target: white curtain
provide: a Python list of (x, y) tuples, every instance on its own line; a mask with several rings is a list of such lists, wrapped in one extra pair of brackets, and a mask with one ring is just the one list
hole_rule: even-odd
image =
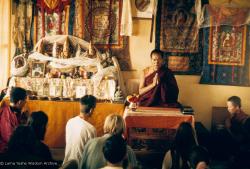
[(122, 13), (121, 26), (121, 30), (120, 35), (125, 36), (132, 36), (133, 28), (132, 17), (132, 13), (131, 4), (130, 0), (124, 0), (123, 3)]
[(1, 90), (6, 87), (6, 83), (9, 75), (9, 69), (10, 71), (9, 64), (10, 56), (11, 38), (10, 34), (11, 30), (10, 22), (11, 18), (11, 1), (9, 0), (0, 0), (0, 90)]

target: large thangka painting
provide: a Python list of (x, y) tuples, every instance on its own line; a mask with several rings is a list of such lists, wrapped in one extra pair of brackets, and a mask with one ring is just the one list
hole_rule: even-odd
[(221, 27), (215, 26), (217, 27), (210, 27), (209, 48), (209, 57), (208, 64), (227, 65), (244, 66), (245, 62), (246, 37), (246, 33), (247, 27), (245, 26), (235, 27), (237, 26), (219, 26)]
[(249, 41), (250, 39), (250, 35), (249, 26), (246, 25), (249, 21), (250, 8), (243, 8), (221, 7), (217, 7), (209, 5), (205, 5), (205, 9), (203, 14), (204, 18), (201, 27), (203, 27), (204, 33), (203, 61), (203, 65), (201, 77), (200, 82), (202, 84), (217, 84), (226, 85), (249, 86), (250, 84), (250, 72), (249, 59), (250, 45)]
[(196, 17), (194, 9), (195, 0), (184, 1), (180, 0), (175, 1), (169, 0), (164, 0), (161, 4), (161, 25), (160, 34), (161, 32), (160, 41), (160, 49), (163, 51), (168, 52), (191, 53), (197, 53), (198, 51), (198, 29), (196, 25)]
[(69, 0), (64, 1), (58, 0), (53, 1), (51, 0), (37, 0), (36, 8), (34, 18), (34, 24), (33, 29), (34, 27), (33, 38), (35, 43), (40, 39), (45, 36), (55, 35), (60, 34), (68, 34), (69, 30), (68, 31), (69, 17)]
[(90, 41), (97, 46), (105, 48), (109, 47), (116, 48), (121, 48), (123, 44), (122, 37), (121, 39), (120, 32), (121, 13), (122, 5), (122, 0), (104, 0), (98, 1), (90, 0), (78, 1), (80, 0), (75, 0), (75, 10), (73, 34), (87, 41)]
[(91, 40), (94, 45), (100, 50), (104, 52), (109, 48), (113, 56), (116, 56), (120, 64), (121, 70), (131, 70), (131, 65), (130, 61), (129, 54), (128, 38), (120, 36), (121, 11), (122, 9), (122, 0), (102, 0), (98, 1), (92, 0), (74, 0), (74, 3), (71, 3), (70, 14), (74, 8), (73, 23), (73, 30), (72, 34), (77, 37), (81, 38), (87, 41)]
[(168, 67), (177, 74), (198, 74), (201, 72), (202, 52), (202, 43), (200, 38), (201, 34), (198, 29), (196, 20), (195, 5), (195, 0), (190, 0), (186, 1), (180, 0), (159, 0), (158, 5), (156, 23), (156, 47), (161, 49), (164, 53), (167, 58)]
[(232, 26), (218, 26), (211, 28), (204, 28), (204, 47), (203, 54), (204, 58), (202, 74), (200, 82), (202, 84), (219, 84), (226, 85), (249, 86), (250, 84), (249, 60), (250, 44), (249, 45), (250, 36), (249, 27), (245, 26), (238, 26), (240, 27)]

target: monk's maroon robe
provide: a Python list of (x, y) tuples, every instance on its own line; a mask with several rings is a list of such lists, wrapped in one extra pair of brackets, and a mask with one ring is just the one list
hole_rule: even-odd
[(140, 106), (153, 107), (178, 107), (179, 103), (177, 102), (178, 98), (179, 89), (178, 88), (176, 80), (172, 72), (167, 68), (163, 66), (159, 69), (159, 70), (154, 72), (146, 77), (145, 79), (144, 86), (147, 86), (153, 83), (153, 77), (154, 79), (156, 73), (158, 73), (159, 81), (157, 85), (153, 88), (147, 92), (139, 96), (139, 104)]
[(7, 148), (7, 145), (10, 138), (12, 134), (15, 129), (19, 124), (18, 116), (12, 111), (10, 107), (7, 103), (3, 103), (1, 107), (0, 108), (0, 153), (4, 152)]

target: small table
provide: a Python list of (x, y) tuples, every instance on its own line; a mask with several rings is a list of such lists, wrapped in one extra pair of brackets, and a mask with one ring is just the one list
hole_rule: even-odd
[(133, 149), (144, 150), (152, 150), (165, 151), (169, 148), (169, 144), (173, 141), (175, 136), (176, 130), (182, 122), (187, 122), (191, 123), (194, 128), (194, 115), (183, 115), (180, 110), (181, 109), (175, 108), (169, 108), (147, 107), (140, 107), (133, 111), (126, 107), (123, 115), (126, 125), (125, 137), (127, 138), (129, 144)]

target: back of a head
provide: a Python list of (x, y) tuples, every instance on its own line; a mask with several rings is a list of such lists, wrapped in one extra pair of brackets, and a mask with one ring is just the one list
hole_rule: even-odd
[(48, 117), (43, 111), (39, 111), (37, 112), (33, 112), (30, 116), (28, 120), (28, 125), (32, 127), (36, 134), (39, 140), (43, 140), (44, 138), (44, 137), (46, 130), (46, 126), (48, 122)]
[(121, 135), (113, 135), (107, 139), (103, 147), (103, 152), (105, 159), (109, 162), (113, 164), (118, 164), (116, 163), (122, 162), (126, 154), (127, 150), (127, 146), (125, 141), (122, 137)]
[(19, 101), (21, 100), (25, 100), (27, 98), (27, 94), (25, 89), (18, 87), (13, 87), (10, 92), (10, 102), (15, 104)]
[(207, 149), (201, 146), (195, 146), (192, 150), (189, 157), (189, 161), (192, 169), (196, 169), (196, 168), (198, 164), (198, 163), (203, 162), (205, 162), (207, 166), (208, 164), (209, 166), (209, 162), (210, 160), (208, 151), (206, 150)]
[(88, 114), (90, 113), (91, 109), (95, 108), (96, 104), (96, 100), (97, 100), (95, 96), (90, 95), (86, 95), (84, 96), (80, 99), (80, 103), (83, 107), (83, 110), (82, 108), (81, 113)]
[(35, 145), (36, 141), (37, 140), (34, 132), (30, 126), (24, 126), (20, 125), (22, 126), (17, 127), (13, 133), (9, 141), (8, 146), (8, 152), (13, 153), (32, 153), (34, 150)]
[(125, 123), (122, 117), (122, 116), (115, 114), (111, 114), (107, 116), (104, 123), (104, 133), (115, 134), (122, 135), (125, 130)]
[(240, 97), (236, 96), (233, 96), (229, 97), (227, 101), (232, 102), (230, 103), (234, 103), (232, 104), (237, 107), (237, 105), (240, 109), (241, 107), (241, 101)]
[(174, 144), (176, 145), (174, 145), (177, 151), (180, 151), (181, 154), (185, 156), (187, 156), (187, 155), (192, 148), (192, 147), (197, 145), (197, 140), (195, 132), (191, 124), (187, 122), (182, 122), (178, 128), (176, 134)]

